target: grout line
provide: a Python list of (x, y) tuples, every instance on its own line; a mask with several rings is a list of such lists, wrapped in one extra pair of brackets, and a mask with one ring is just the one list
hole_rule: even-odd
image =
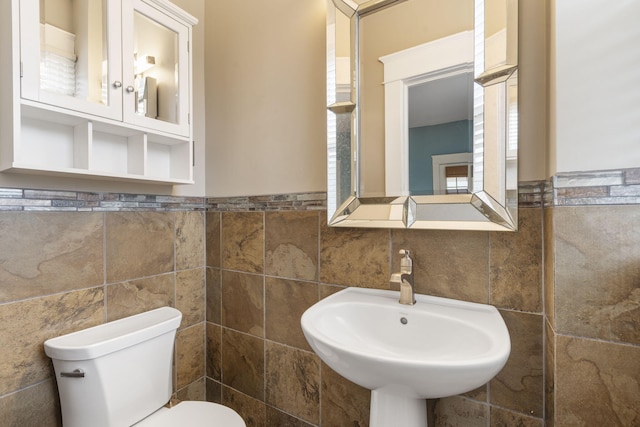
[[(267, 389), (267, 351), (266, 347), (267, 325), (266, 313), (267, 309), (266, 292), (267, 292), (266, 285), (266, 237), (267, 233), (266, 226), (266, 214), (264, 211), (262, 214), (262, 278), (262, 298), (263, 302), (262, 313), (262, 319), (263, 323), (262, 334), (263, 360), (263, 392), (262, 399), (265, 404), (266, 405)], [(266, 406), (265, 407), (266, 412)]]
[(104, 322), (106, 322), (108, 318), (108, 301), (107, 294), (108, 296), (107, 267), (107, 212), (101, 214), (102, 218), (103, 238), (102, 246), (103, 252), (103, 298)]

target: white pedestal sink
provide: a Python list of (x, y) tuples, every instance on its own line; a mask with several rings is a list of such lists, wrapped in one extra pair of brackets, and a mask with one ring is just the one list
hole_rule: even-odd
[(300, 320), (306, 338), (319, 357), (336, 372), (355, 383), (372, 390), (370, 427), (426, 427), (425, 399), (451, 396), (470, 391), (486, 383), (503, 368), (510, 353), (510, 338), (503, 320), (494, 306), (416, 294), (416, 304), (411, 306), (398, 304), (399, 292), (361, 288), (347, 288), (320, 301), (306, 311)]

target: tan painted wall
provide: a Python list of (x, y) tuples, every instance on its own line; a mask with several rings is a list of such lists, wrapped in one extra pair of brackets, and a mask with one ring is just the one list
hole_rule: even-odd
[[(206, 52), (207, 196), (237, 196), (325, 190), (325, 75), (325, 0), (251, 2), (245, 0), (233, 2), (206, 2)], [(546, 1), (522, 0), (521, 4), (520, 33), (520, 155), (520, 181), (546, 179), (545, 167), (547, 54), (546, 45)], [(458, 20), (462, 8), (470, 0), (457, 0), (453, 2), (439, 2), (437, 6), (425, 5), (430, 9), (419, 17), (438, 16), (438, 20), (418, 19), (429, 24), (429, 37), (435, 38), (472, 27), (472, 17), (470, 8), (462, 22)], [(363, 131), (363, 139), (378, 141), (376, 147), (381, 148), (384, 128), (381, 117), (365, 116), (363, 120), (373, 123), (371, 131)], [(380, 77), (372, 80), (380, 89), (377, 103), (383, 102)], [(375, 174), (382, 170), (378, 165), (380, 154), (377, 160), (371, 160)], [(414, 2), (407, 2), (395, 7), (404, 7)], [(405, 22), (402, 28), (414, 26)], [(393, 40), (383, 35), (382, 40)], [(365, 19), (375, 19), (376, 14)]]
[(233, 196), (320, 191), (326, 189), (325, 117), (325, 0), (282, 0), (260, 1), (238, 0), (206, 2), (206, 59), (207, 195)]

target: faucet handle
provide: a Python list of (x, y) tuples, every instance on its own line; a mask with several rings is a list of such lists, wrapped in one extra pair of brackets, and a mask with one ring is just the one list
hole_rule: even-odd
[(400, 260), (400, 272), (404, 274), (412, 274), (413, 266), (413, 260), (411, 259), (409, 250), (402, 249), (398, 252), (403, 256)]

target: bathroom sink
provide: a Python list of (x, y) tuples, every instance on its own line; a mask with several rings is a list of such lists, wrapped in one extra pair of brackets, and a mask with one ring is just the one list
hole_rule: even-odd
[[(355, 383), (372, 390), (371, 426), (426, 426), (426, 418), (423, 399), (450, 396), (470, 391), (488, 382), (503, 368), (510, 353), (510, 338), (503, 319), (494, 306), (416, 294), (416, 305), (400, 305), (398, 292), (363, 288), (347, 288), (320, 301), (308, 309), (300, 320), (306, 338), (319, 357), (336, 372)], [(408, 414), (404, 421), (398, 419), (402, 412)]]

